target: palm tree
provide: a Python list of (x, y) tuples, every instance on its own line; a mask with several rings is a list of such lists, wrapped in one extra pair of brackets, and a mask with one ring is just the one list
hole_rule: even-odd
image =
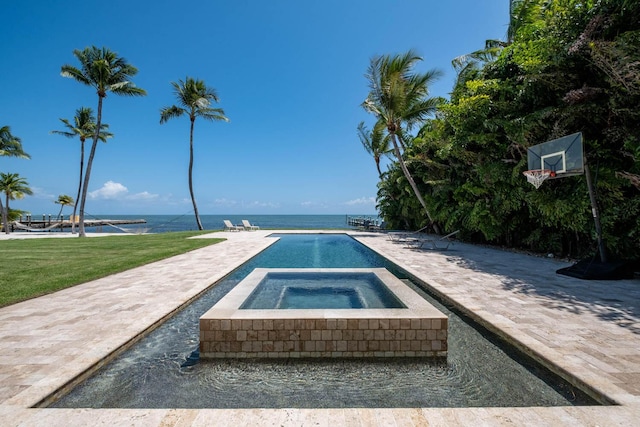
[[(15, 157), (30, 159), (30, 156), (25, 152), (23, 150), (20, 138), (12, 135), (9, 126), (4, 126), (0, 128), (0, 156)], [(6, 232), (8, 233), (8, 205), (5, 211), (0, 197), (0, 215)]]
[[(79, 182), (76, 200), (80, 200), (83, 179), (85, 139), (95, 137), (96, 122), (91, 108), (87, 107), (82, 107), (77, 109), (72, 124), (66, 119), (60, 119), (67, 129), (66, 131), (51, 131), (51, 133), (61, 135), (70, 138), (78, 137), (81, 143), (80, 160), (80, 167)], [(111, 138), (113, 134), (107, 131), (109, 124), (101, 124), (101, 130), (98, 134), (98, 139), (103, 142), (106, 142), (107, 138)], [(75, 220), (77, 207), (72, 198), (72, 204), (74, 208), (72, 216)], [(72, 221), (72, 233), (75, 233), (75, 221)]]
[(97, 117), (92, 144), (87, 164), (80, 200), (80, 210), (79, 237), (85, 237), (84, 216), (87, 191), (90, 179), (91, 169), (102, 127), (102, 110), (103, 100), (109, 91), (117, 95), (134, 96), (146, 96), (146, 91), (135, 86), (129, 79), (138, 73), (138, 69), (127, 63), (126, 59), (119, 57), (113, 52), (106, 48), (98, 48), (93, 46), (80, 50), (74, 49), (73, 53), (82, 66), (78, 68), (71, 65), (62, 65), (61, 70), (61, 76), (71, 78), (81, 83), (92, 87), (96, 90), (98, 97)]
[(10, 231), (8, 224), (9, 209), (9, 200), (20, 199), (24, 197), (24, 195), (30, 195), (34, 193), (31, 191), (25, 178), (21, 177), (16, 173), (0, 173), (0, 192), (5, 193), (6, 207), (3, 211), (3, 215), (2, 216), (5, 233), (9, 235)]
[(61, 214), (64, 207), (65, 206), (75, 206), (75, 204), (74, 200), (71, 196), (65, 195), (59, 195), (57, 200), (55, 202), (56, 204), (60, 204), (61, 205), (60, 210), (58, 214), (58, 219), (62, 220)]
[(211, 108), (212, 102), (219, 102), (215, 89), (206, 86), (204, 81), (190, 77), (186, 77), (185, 81), (171, 82), (179, 105), (174, 105), (162, 108), (161, 113), (160, 124), (164, 123), (170, 119), (188, 114), (190, 121), (190, 153), (188, 173), (189, 189), (197, 225), (199, 230), (203, 230), (194, 196), (192, 175), (194, 154), (193, 153), (193, 140), (194, 124), (197, 117), (212, 121), (229, 121), (221, 108)]
[(383, 174), (380, 167), (381, 158), (385, 155), (389, 155), (392, 151), (389, 143), (390, 141), (388, 137), (384, 135), (384, 127), (379, 125), (375, 126), (371, 131), (365, 126), (364, 122), (360, 122), (357, 129), (359, 138), (363, 146), (368, 153), (373, 156), (380, 179), (382, 179)]
[(407, 144), (403, 137), (405, 130), (409, 131), (415, 125), (434, 113), (442, 99), (428, 97), (428, 85), (440, 75), (439, 71), (431, 70), (423, 74), (412, 73), (416, 62), (423, 60), (411, 50), (404, 54), (393, 56), (377, 56), (371, 59), (370, 65), (366, 76), (369, 81), (370, 91), (362, 105), (365, 110), (375, 115), (381, 125), (385, 126), (392, 143), (395, 156), (403, 172), (426, 214), (435, 231), (439, 234), (439, 227), (435, 224), (422, 195), (406, 165), (399, 144)]

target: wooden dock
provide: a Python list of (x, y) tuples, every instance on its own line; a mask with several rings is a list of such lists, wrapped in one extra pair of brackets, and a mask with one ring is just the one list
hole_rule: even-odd
[(352, 227), (354, 227), (361, 230), (378, 229), (380, 228), (381, 224), (380, 220), (376, 218), (366, 217), (355, 217), (347, 216), (347, 224)]

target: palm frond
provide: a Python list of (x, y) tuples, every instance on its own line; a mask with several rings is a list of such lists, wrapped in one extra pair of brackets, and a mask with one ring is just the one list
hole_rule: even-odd
[[(78, 137), (82, 141), (95, 136), (96, 124), (96, 118), (94, 117), (92, 109), (88, 107), (81, 107), (76, 110), (72, 125), (69, 120), (61, 118), (59, 119), (65, 126), (69, 130), (63, 131), (54, 130), (49, 133), (64, 136), (68, 138)], [(101, 130), (98, 135), (98, 139), (105, 143), (107, 139), (113, 137), (112, 133), (108, 131), (109, 125), (105, 123), (101, 123)]]
[(33, 191), (29, 187), (26, 178), (22, 177), (17, 173), (0, 173), (0, 192), (4, 193), (7, 198), (11, 200), (23, 198), (26, 195), (32, 195)]
[(31, 157), (23, 150), (20, 138), (17, 137), (11, 134), (10, 127), (8, 126), (4, 126), (0, 128), (0, 156), (15, 157), (28, 159)]
[(76, 137), (76, 133), (70, 132), (53, 130), (49, 132), (52, 134), (55, 134), (63, 136), (68, 138), (72, 138)]
[(120, 82), (113, 84), (109, 86), (110, 91), (114, 93), (119, 95), (130, 96), (145, 96), (146, 92), (144, 89), (138, 88), (130, 81), (123, 81), (125, 82)]
[(376, 158), (389, 154), (391, 151), (390, 144), (390, 140), (386, 134), (385, 136), (385, 128), (383, 122), (377, 122), (374, 126), (372, 130), (369, 130), (363, 122), (360, 122), (357, 128), (358, 134), (360, 141), (367, 152), (368, 153)]
[(129, 80), (139, 71), (135, 67), (127, 63), (126, 59), (117, 56), (117, 54), (104, 47), (102, 49), (92, 46), (81, 50), (77, 49), (72, 52), (80, 64), (80, 68), (69, 65), (62, 65), (61, 72), (61, 76), (72, 78), (79, 82), (96, 88), (100, 96), (106, 96), (106, 93), (110, 91), (119, 95), (132, 96), (139, 96), (146, 95), (146, 91), (137, 87)]
[(229, 120), (224, 114), (223, 110), (219, 108), (209, 108), (205, 109), (199, 109), (197, 116), (209, 121), (222, 121), (229, 122)]
[(225, 115), (223, 110), (219, 108), (211, 108), (211, 103), (219, 101), (216, 91), (212, 88), (207, 86), (203, 80), (198, 79), (187, 76), (184, 80), (180, 80), (171, 83), (179, 105), (183, 108), (175, 106), (171, 107), (166, 107), (161, 110), (161, 124), (172, 118), (177, 117), (182, 114), (188, 112), (191, 118), (201, 117), (206, 120), (213, 121), (230, 121)]
[(57, 200), (53, 203), (59, 204), (65, 206), (74, 206), (74, 200), (71, 196), (62, 194), (64, 195), (59, 195)]
[(70, 65), (63, 65), (61, 68), (61, 77), (71, 78), (83, 84), (87, 85), (92, 86), (91, 80), (79, 69)]
[(175, 105), (171, 106), (162, 108), (160, 114), (161, 114), (160, 123), (164, 123), (173, 118), (177, 118), (186, 113), (186, 110)]

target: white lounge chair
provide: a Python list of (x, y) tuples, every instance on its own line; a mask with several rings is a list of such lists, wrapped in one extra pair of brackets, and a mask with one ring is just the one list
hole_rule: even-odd
[(405, 242), (409, 240), (418, 239), (422, 235), (424, 235), (423, 231), (427, 229), (430, 226), (428, 225), (418, 230), (411, 232), (392, 232), (388, 233), (388, 237), (390, 241), (397, 242)]
[(223, 220), (223, 222), (225, 226), (225, 231), (240, 231), (244, 229), (242, 226), (237, 226), (232, 224), (230, 220)]
[(452, 237), (456, 235), (461, 230), (457, 230), (453, 232), (441, 237), (436, 239), (432, 238), (419, 238), (411, 239), (405, 242), (408, 248), (417, 249), (443, 250), (447, 250), (453, 242)]
[(259, 226), (250, 224), (251, 223), (247, 220), (242, 220), (242, 225), (243, 223), (244, 230), (254, 231), (255, 230), (259, 230), (260, 228)]
[(371, 231), (381, 232), (386, 231), (386, 223), (387, 222), (383, 221), (379, 224), (373, 224), (369, 226), (368, 230)]

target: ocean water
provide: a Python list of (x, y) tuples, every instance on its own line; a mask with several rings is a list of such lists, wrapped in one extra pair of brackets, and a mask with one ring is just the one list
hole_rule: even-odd
[[(243, 219), (248, 220), (252, 225), (256, 225), (264, 229), (351, 229), (347, 222), (348, 217), (379, 219), (376, 214), (351, 214), (349, 215), (201, 215), (200, 217), (203, 227), (208, 230), (219, 230), (224, 229), (223, 220), (228, 219), (234, 224), (240, 224)], [(155, 233), (198, 230), (194, 214), (176, 215), (133, 215), (87, 215), (86, 219), (146, 219), (146, 224), (120, 225), (117, 227), (134, 232), (143, 231)], [(118, 228), (103, 227), (102, 232), (118, 232)], [(87, 231), (96, 231), (91, 229)]]

